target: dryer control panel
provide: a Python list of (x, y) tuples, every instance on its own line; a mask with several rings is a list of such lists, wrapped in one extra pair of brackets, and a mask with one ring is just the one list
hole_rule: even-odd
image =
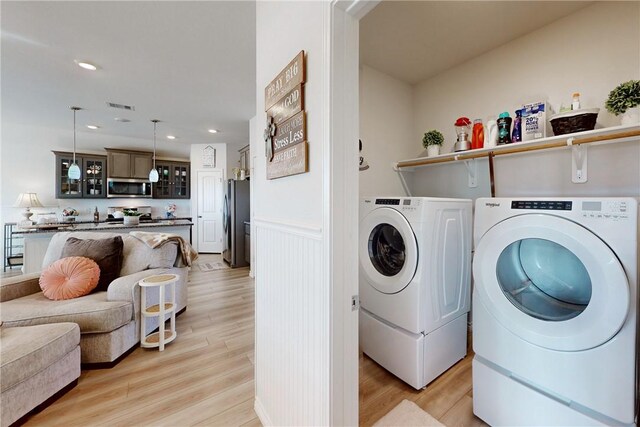
[(581, 201), (582, 217), (587, 218), (620, 219), (624, 219), (628, 218), (628, 209), (627, 202), (623, 200), (608, 200), (604, 201)]

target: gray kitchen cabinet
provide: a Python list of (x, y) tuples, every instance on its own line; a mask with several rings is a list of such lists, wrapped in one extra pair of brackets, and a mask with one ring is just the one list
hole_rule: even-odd
[(110, 149), (105, 149), (107, 153), (109, 169), (108, 178), (124, 178), (147, 179), (152, 166), (153, 158), (153, 153), (149, 152), (134, 151), (130, 150)]
[(158, 182), (153, 184), (153, 197), (159, 199), (190, 199), (190, 162), (181, 162), (156, 160), (156, 166), (159, 176)]
[(86, 198), (106, 198), (107, 188), (106, 179), (107, 157), (103, 156), (88, 154), (76, 153), (76, 161), (81, 170), (81, 178), (77, 180), (68, 179), (68, 170), (73, 161), (73, 153), (54, 151), (56, 164), (55, 187), (56, 198), (61, 199)]
[(250, 176), (250, 145), (246, 145), (246, 146), (239, 150), (240, 156), (240, 169), (244, 170), (245, 172), (245, 176), (248, 177)]

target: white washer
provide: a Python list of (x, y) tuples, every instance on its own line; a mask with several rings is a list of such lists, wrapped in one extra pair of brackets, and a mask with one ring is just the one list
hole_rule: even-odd
[(636, 413), (636, 350), (638, 266), (638, 204), (634, 198), (496, 198), (476, 200), (474, 238), (473, 346), (475, 353), (473, 364), (473, 399), (474, 413), (491, 425), (634, 425)]
[(361, 200), (360, 213), (359, 263), (360, 291), (360, 343), (363, 351), (382, 366), (415, 388), (420, 389), (466, 355), (467, 331), (467, 313), (470, 308), (470, 285), (472, 200), (411, 197), (407, 198), (366, 198)]

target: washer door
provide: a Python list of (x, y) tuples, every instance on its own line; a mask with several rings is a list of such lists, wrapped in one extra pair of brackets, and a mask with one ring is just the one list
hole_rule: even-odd
[(527, 214), (507, 219), (494, 226), (481, 239), (475, 253), (473, 271), (478, 297), (503, 326), (530, 343), (554, 350), (575, 351), (593, 348), (611, 339), (621, 328), (628, 313), (630, 297), (628, 280), (618, 259), (608, 246), (593, 233), (571, 221), (553, 216), (541, 214)]
[(400, 292), (410, 283), (416, 272), (418, 257), (417, 245), (414, 233), (405, 217), (395, 209), (387, 208), (379, 208), (369, 213), (362, 221), (360, 227), (360, 241), (359, 245), (360, 263), (362, 270), (369, 284), (382, 293), (389, 294)]

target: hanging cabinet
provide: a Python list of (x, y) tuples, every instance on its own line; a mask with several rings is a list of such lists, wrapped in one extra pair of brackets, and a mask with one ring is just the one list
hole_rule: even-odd
[(55, 187), (56, 198), (61, 199), (86, 198), (106, 198), (106, 177), (107, 157), (98, 155), (76, 153), (76, 161), (81, 170), (81, 178), (77, 180), (68, 179), (68, 170), (73, 161), (73, 153), (61, 152), (54, 151), (56, 164)]
[(159, 176), (158, 182), (153, 184), (153, 197), (159, 199), (190, 199), (190, 163), (186, 162), (181, 162), (156, 160), (156, 166)]
[(147, 152), (128, 150), (113, 149), (107, 148), (107, 152), (109, 169), (108, 178), (147, 179), (152, 166), (153, 153)]

